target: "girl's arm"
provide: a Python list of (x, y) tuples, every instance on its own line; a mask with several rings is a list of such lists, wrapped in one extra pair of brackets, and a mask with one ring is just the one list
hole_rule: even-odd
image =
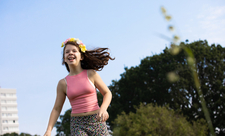
[(107, 120), (109, 117), (107, 110), (108, 107), (111, 101), (112, 97), (111, 91), (109, 89), (106, 85), (102, 80), (98, 73), (96, 71), (92, 70), (90, 70), (90, 73), (89, 71), (92, 81), (93, 79), (94, 84), (98, 89), (103, 96), (103, 101), (98, 114), (98, 119), (102, 119), (100, 120), (103, 121), (103, 122)]
[(65, 96), (66, 92), (66, 81), (65, 83), (64, 79), (61, 79), (58, 84), (57, 87), (57, 95), (54, 106), (51, 113), (47, 129), (45, 134), (43, 135), (46, 136), (51, 136), (51, 132), (59, 116), (62, 109), (63, 105), (65, 101), (66, 95)]

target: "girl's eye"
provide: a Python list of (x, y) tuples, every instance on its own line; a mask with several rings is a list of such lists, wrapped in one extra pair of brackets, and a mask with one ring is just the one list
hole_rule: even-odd
[(74, 49), (75, 50), (66, 50), (65, 53), (67, 54), (71, 52), (71, 51), (75, 53), (76, 52), (78, 51)]

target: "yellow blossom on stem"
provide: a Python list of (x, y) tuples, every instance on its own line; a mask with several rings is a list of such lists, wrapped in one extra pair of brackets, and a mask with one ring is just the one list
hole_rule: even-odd
[(174, 72), (169, 72), (167, 75), (168, 80), (171, 82), (175, 82), (179, 80), (179, 76)]
[(195, 61), (192, 57), (188, 57), (187, 60), (187, 61), (189, 65), (193, 65), (195, 62)]
[(173, 55), (176, 55), (180, 52), (181, 48), (180, 47), (173, 44), (172, 44), (170, 49), (170, 53)]
[(166, 9), (163, 7), (161, 7), (161, 10), (163, 14), (166, 14)]
[(180, 41), (180, 37), (176, 35), (173, 37), (173, 42), (176, 43)]
[(166, 15), (165, 18), (168, 22), (169, 21), (173, 18), (169, 15)]
[(169, 30), (172, 31), (174, 31), (174, 27), (173, 26), (169, 26)]

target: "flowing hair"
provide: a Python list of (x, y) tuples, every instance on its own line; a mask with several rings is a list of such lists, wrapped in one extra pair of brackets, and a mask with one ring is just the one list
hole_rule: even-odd
[(116, 59), (115, 58), (111, 58), (110, 54), (111, 53), (107, 52), (108, 48), (98, 48), (91, 50), (86, 50), (85, 53), (81, 52), (81, 50), (76, 42), (72, 41), (68, 41), (65, 45), (63, 50), (62, 65), (65, 65), (68, 72), (70, 72), (69, 66), (68, 65), (64, 60), (64, 54), (66, 46), (69, 44), (76, 46), (79, 50), (80, 53), (83, 58), (83, 60), (81, 60), (81, 65), (82, 69), (93, 69), (97, 71), (101, 71), (106, 64), (107, 66), (109, 59), (112, 60)]

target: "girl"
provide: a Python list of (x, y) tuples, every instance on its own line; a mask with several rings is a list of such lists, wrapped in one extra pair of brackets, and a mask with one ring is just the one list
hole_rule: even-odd
[[(43, 136), (51, 136), (51, 131), (57, 120), (59, 116), (65, 100), (66, 96), (67, 96), (70, 102), (72, 108), (70, 126), (71, 136), (103, 136), (108, 135), (107, 127), (105, 122), (109, 117), (107, 110), (112, 98), (112, 95), (110, 91), (96, 71), (100, 71), (104, 66), (108, 64), (109, 59), (114, 60), (106, 50), (109, 48), (98, 48), (94, 50), (87, 50), (84, 44), (78, 39), (74, 38), (70, 38), (61, 44), (63, 48), (64, 46), (63, 53), (62, 64), (65, 65), (69, 73), (66, 77), (58, 82), (57, 91), (57, 95), (54, 107), (53, 107), (46, 132)], [(97, 102), (96, 87), (103, 96), (103, 101), (101, 106), (99, 107)]]

